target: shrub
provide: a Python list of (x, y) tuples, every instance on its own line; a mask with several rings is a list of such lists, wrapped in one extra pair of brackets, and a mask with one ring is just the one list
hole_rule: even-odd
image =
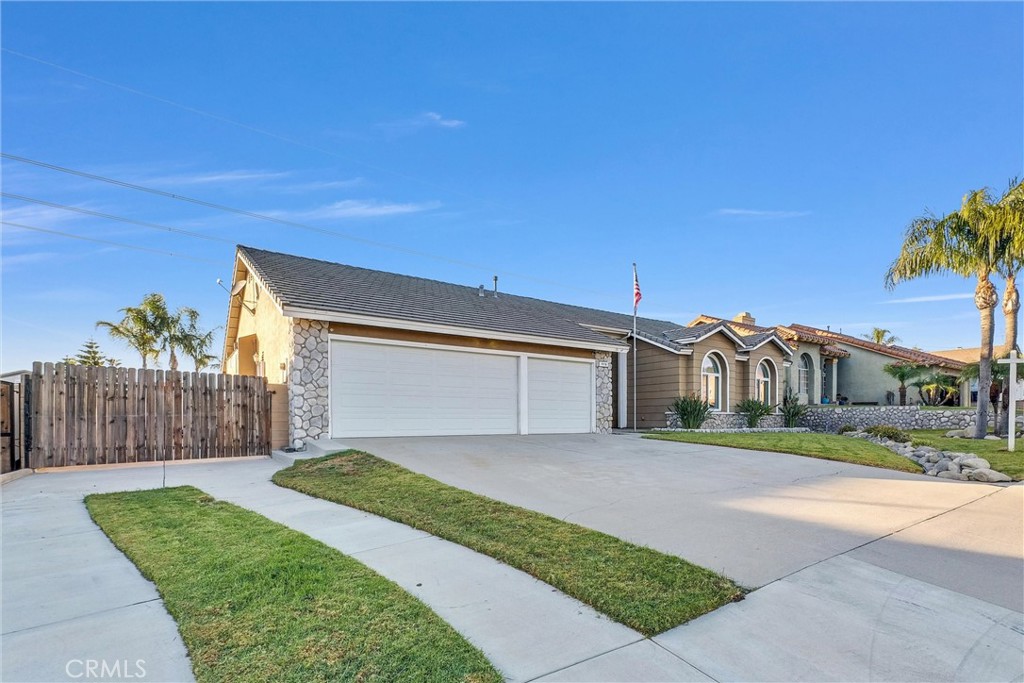
[(761, 401), (754, 398), (748, 398), (739, 402), (736, 406), (736, 412), (742, 415), (746, 418), (746, 423), (748, 428), (756, 428), (762, 417), (772, 414), (776, 406)]
[(880, 425), (870, 427), (864, 430), (867, 433), (876, 437), (904, 443), (908, 442), (912, 439), (907, 433), (896, 427), (888, 425)]
[(711, 405), (694, 393), (675, 399), (669, 408), (678, 418), (681, 427), (685, 429), (699, 429), (707, 419), (711, 411)]
[(796, 428), (798, 420), (808, 411), (808, 405), (800, 404), (798, 397), (788, 387), (781, 407), (784, 423), (787, 428)]
[(852, 425), (848, 424), (844, 424), (839, 428), (837, 433), (841, 435), (850, 432), (854, 432), (858, 429)]

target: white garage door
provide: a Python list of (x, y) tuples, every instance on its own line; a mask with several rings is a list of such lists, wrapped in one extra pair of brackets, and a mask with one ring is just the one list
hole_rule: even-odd
[(528, 361), (528, 421), (530, 434), (555, 433), (587, 433), (592, 431), (592, 412), (594, 404), (592, 393), (592, 367), (590, 363), (531, 358)]
[(518, 396), (517, 357), (511, 356), (334, 340), (331, 344), (331, 430), (334, 437), (513, 434), (518, 432)]

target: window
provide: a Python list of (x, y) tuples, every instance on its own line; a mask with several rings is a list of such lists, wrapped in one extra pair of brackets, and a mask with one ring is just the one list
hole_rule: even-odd
[(715, 357), (711, 353), (705, 357), (701, 371), (701, 395), (702, 399), (708, 402), (713, 410), (722, 410), (722, 374), (721, 367)]
[(807, 396), (809, 402), (810, 392), (811, 358), (805, 354), (801, 356), (801, 361), (798, 370), (798, 387), (799, 393)]
[(767, 361), (763, 360), (757, 366), (755, 381), (755, 397), (764, 404), (771, 404), (771, 374)]

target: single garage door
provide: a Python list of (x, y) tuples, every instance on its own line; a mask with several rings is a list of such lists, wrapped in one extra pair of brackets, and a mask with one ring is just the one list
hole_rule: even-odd
[(565, 361), (535, 358), (529, 358), (528, 363), (528, 424), (530, 434), (557, 433), (587, 433), (592, 431), (593, 389), (591, 363)]
[(331, 432), (336, 437), (514, 434), (518, 432), (518, 359), (513, 356), (335, 340), (331, 344)]

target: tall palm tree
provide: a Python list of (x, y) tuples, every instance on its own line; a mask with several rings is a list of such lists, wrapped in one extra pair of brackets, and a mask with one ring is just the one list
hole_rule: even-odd
[(925, 366), (904, 362), (896, 362), (884, 366), (883, 371), (895, 379), (900, 382), (899, 391), (900, 406), (906, 406), (907, 383), (918, 376), (927, 369)]
[(1005, 325), (1005, 340), (1000, 351), (1000, 355), (1007, 355), (1013, 350), (1020, 350), (1018, 343), (1018, 320), (1020, 308), (1020, 295), (1016, 283), (1016, 276), (1024, 266), (1024, 182), (1014, 179), (1010, 183), (1007, 191), (997, 204), (998, 220), (1004, 224), (1001, 229), (1005, 242), (1002, 261), (999, 271), (1005, 280), (1005, 287), (1002, 303)]
[(977, 280), (974, 301), (980, 315), (981, 339), (977, 420), (974, 438), (983, 438), (986, 432), (989, 407), (989, 390), (992, 378), (994, 312), (999, 296), (989, 276), (999, 272), (1007, 244), (1007, 221), (999, 219), (991, 195), (987, 189), (971, 191), (964, 197), (959, 210), (942, 217), (929, 213), (914, 219), (908, 226), (900, 253), (885, 275), (886, 288), (891, 289), (904, 280), (942, 273), (950, 273), (966, 277), (974, 276)]
[(870, 333), (862, 335), (862, 337), (877, 344), (888, 346), (895, 344), (901, 340), (893, 334), (889, 331), (891, 330), (874, 327)]

